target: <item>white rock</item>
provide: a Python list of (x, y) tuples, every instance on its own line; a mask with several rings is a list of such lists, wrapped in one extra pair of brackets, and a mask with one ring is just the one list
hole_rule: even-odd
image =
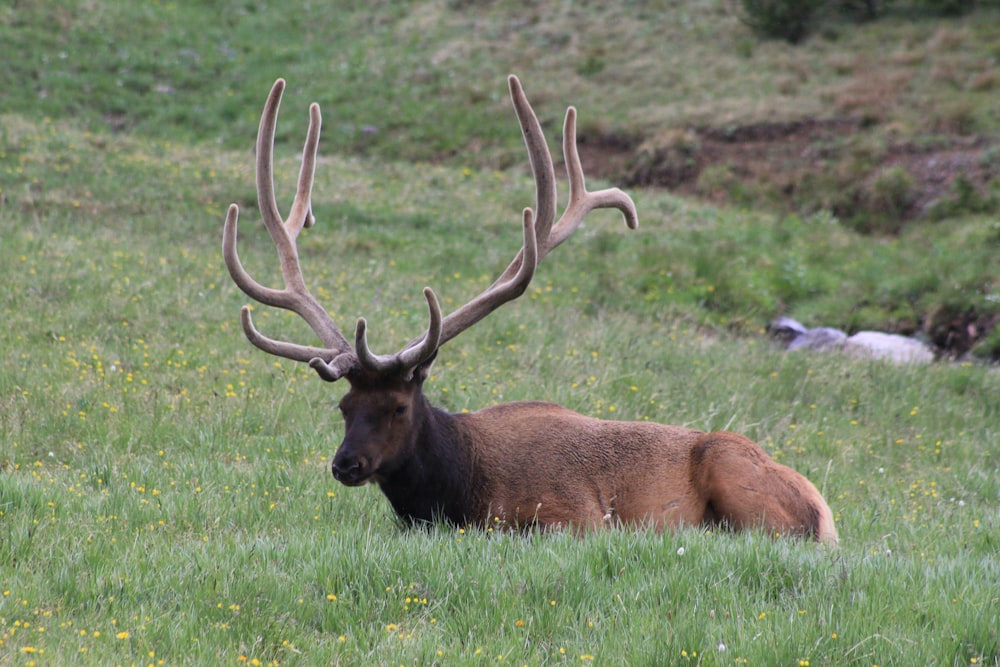
[(850, 336), (841, 330), (825, 327), (807, 328), (792, 318), (780, 317), (772, 321), (769, 328), (778, 337), (786, 342), (786, 350), (841, 350), (853, 356), (858, 357), (890, 361), (896, 363), (924, 364), (932, 362), (935, 357), (932, 349), (919, 340), (901, 335), (869, 331), (863, 331)]

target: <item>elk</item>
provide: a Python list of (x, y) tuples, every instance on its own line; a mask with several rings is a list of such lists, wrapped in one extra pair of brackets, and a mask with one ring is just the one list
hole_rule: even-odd
[(312, 104), (296, 193), (287, 218), (282, 219), (276, 204), (272, 172), (275, 128), (285, 81), (276, 81), (264, 106), (257, 137), (256, 182), (260, 215), (277, 249), (284, 289), (262, 286), (246, 272), (237, 253), (238, 205), (230, 205), (223, 230), (223, 257), (232, 279), (246, 295), (264, 305), (290, 310), (302, 317), (322, 343), (317, 347), (268, 338), (254, 326), (249, 305), (241, 309), (242, 330), (253, 345), (271, 355), (306, 363), (328, 382), (346, 379), (350, 389), (339, 402), (346, 434), (332, 461), (333, 478), (348, 487), (377, 482), (396, 513), (407, 525), (444, 520), (453, 524), (584, 531), (599, 527), (629, 524), (671, 529), (687, 525), (717, 526), (729, 530), (757, 529), (835, 544), (837, 533), (830, 509), (816, 487), (795, 470), (772, 461), (761, 447), (742, 435), (643, 422), (610, 421), (587, 417), (550, 402), (504, 403), (470, 413), (452, 414), (431, 405), (422, 389), (440, 347), (525, 291), (542, 259), (571, 235), (592, 209), (619, 209), (629, 229), (638, 227), (633, 199), (617, 188), (588, 192), (576, 144), (576, 109), (568, 107), (563, 125), (563, 150), (569, 182), (568, 205), (557, 221), (556, 173), (539, 122), (516, 76), (509, 76), (509, 91), (527, 149), (536, 190), (535, 207), (523, 209), (523, 245), (504, 272), (486, 290), (443, 318), (434, 290), (423, 289), (429, 315), (427, 329), (394, 354), (375, 354), (368, 346), (366, 320), (357, 320), (353, 347), (305, 284), (298, 257), (297, 235), (314, 223), (311, 199), (321, 121), (319, 105)]

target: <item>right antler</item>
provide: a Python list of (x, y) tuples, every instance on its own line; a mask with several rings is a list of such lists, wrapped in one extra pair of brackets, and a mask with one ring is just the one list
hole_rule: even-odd
[[(563, 129), (563, 151), (569, 182), (569, 202), (559, 221), (555, 222), (557, 196), (553, 162), (539, 122), (530, 105), (516, 76), (507, 77), (511, 96), (527, 148), (536, 187), (536, 202), (534, 217), (531, 208), (524, 210), (525, 245), (500, 277), (485, 291), (446, 317), (443, 324), (440, 345), (445, 343), (473, 325), (501, 305), (520, 296), (526, 289), (537, 266), (549, 252), (567, 239), (590, 211), (600, 208), (616, 208), (621, 211), (629, 228), (636, 229), (638, 222), (636, 209), (630, 197), (617, 187), (588, 193), (576, 143), (576, 109), (572, 106), (567, 109)], [(533, 216), (534, 220), (534, 245), (529, 244), (528, 231)]]
[(536, 186), (536, 208), (523, 210), (524, 244), (513, 261), (489, 288), (443, 319), (436, 296), (430, 288), (423, 289), (429, 312), (429, 328), (396, 354), (374, 355), (368, 348), (365, 319), (358, 319), (354, 350), (304, 283), (295, 242), (302, 227), (312, 226), (311, 195), (321, 123), (320, 107), (315, 103), (310, 106), (310, 120), (296, 194), (288, 217), (282, 221), (275, 201), (273, 183), (273, 144), (278, 110), (285, 85), (281, 78), (274, 84), (262, 114), (257, 140), (257, 190), (262, 219), (276, 246), (285, 287), (279, 290), (259, 285), (243, 268), (236, 250), (238, 205), (230, 205), (223, 232), (223, 255), (232, 279), (247, 295), (263, 304), (294, 311), (307, 322), (325, 347), (314, 347), (274, 340), (260, 333), (253, 324), (248, 305), (241, 310), (244, 333), (253, 345), (273, 355), (309, 363), (325, 380), (332, 381), (361, 372), (379, 374), (400, 373), (409, 378), (415, 368), (433, 358), (438, 348), (526, 290), (538, 264), (552, 250), (567, 239), (590, 211), (599, 208), (616, 208), (621, 211), (629, 228), (637, 228), (637, 213), (630, 196), (616, 188), (588, 193), (576, 145), (575, 108), (567, 109), (563, 132), (563, 149), (570, 186), (569, 202), (562, 216), (555, 222), (556, 192), (553, 163), (539, 123), (516, 76), (509, 76), (510, 92), (526, 144)]

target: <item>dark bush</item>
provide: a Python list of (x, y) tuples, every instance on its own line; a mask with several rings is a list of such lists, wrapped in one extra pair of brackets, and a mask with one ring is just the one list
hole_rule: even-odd
[(969, 13), (980, 3), (975, 0), (918, 0), (917, 5), (935, 15), (944, 16), (960, 16)]
[(884, 14), (893, 0), (841, 0), (837, 3), (839, 8), (849, 17), (859, 19), (864, 21), (876, 19)]
[(743, 15), (742, 20), (760, 35), (769, 38), (783, 39), (791, 43), (798, 43), (811, 31), (816, 11), (828, 3), (823, 0), (742, 0)]

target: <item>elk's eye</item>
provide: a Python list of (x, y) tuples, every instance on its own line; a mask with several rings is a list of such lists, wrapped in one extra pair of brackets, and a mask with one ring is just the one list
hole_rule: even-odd
[(399, 417), (397, 416), (402, 416), (406, 411), (406, 405), (400, 405), (395, 408), (393, 415)]

